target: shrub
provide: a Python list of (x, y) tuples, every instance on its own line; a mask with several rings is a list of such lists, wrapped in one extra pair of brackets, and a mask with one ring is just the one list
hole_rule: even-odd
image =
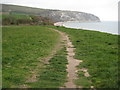
[(2, 25), (18, 25), (23, 24), (36, 25), (53, 25), (52, 19), (51, 21), (49, 18), (39, 16), (27, 15), (21, 15), (17, 14), (19, 15), (15, 14), (5, 14), (7, 15), (3, 15), (2, 22), (3, 20)]

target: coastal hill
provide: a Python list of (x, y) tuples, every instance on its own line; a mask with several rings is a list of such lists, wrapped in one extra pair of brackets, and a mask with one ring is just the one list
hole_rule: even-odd
[[(14, 5), (2, 4), (2, 11), (0, 12), (7, 13), (20, 14), (31, 15), (35, 15), (39, 16), (46, 17), (54, 21), (54, 22), (58, 22), (71, 21), (87, 22), (98, 22), (100, 21), (99, 17), (95, 16), (95, 15), (83, 12), (74, 11), (60, 10), (45, 9), (37, 8), (22, 6)], [(1, 3), (0, 5), (1, 7)]]

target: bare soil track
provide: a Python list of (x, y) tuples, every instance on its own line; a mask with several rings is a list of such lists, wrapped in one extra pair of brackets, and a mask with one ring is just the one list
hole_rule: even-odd
[(77, 79), (77, 73), (76, 75), (77, 71), (76, 65), (77, 67), (81, 61), (82, 63), (82, 60), (78, 60), (74, 58), (75, 52), (74, 54), (74, 49), (75, 49), (67, 34), (66, 34), (63, 32), (57, 31), (59, 30), (51, 29), (57, 32), (62, 36), (62, 41), (63, 39), (67, 50), (67, 57), (68, 63), (67, 68), (68, 76), (68, 80), (65, 84), (65, 87), (68, 88), (76, 88), (78, 87), (74, 84), (74, 80)]

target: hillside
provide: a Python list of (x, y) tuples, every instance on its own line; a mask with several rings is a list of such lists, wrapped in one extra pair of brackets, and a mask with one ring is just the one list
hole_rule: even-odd
[(73, 21), (88, 22), (97, 22), (101, 20), (96, 16), (92, 14), (81, 12), (73, 11), (57, 10), (46, 9), (36, 8), (22, 6), (12, 5), (2, 4), (2, 12), (5, 13), (9, 13), (20, 14), (35, 15), (41, 16), (44, 17), (48, 17), (48, 18), (53, 20), (55, 22), (60, 22), (69, 21)]

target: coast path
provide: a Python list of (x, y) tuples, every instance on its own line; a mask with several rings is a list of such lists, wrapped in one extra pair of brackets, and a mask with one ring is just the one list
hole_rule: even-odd
[[(68, 79), (66, 83), (65, 82), (65, 88), (78, 88), (74, 83), (74, 80), (77, 79), (77, 70), (76, 66), (78, 66), (82, 61), (83, 60), (78, 60), (74, 58), (75, 53), (74, 52), (75, 49), (71, 41), (70, 40), (68, 35), (63, 32), (59, 31), (55, 29), (51, 29), (57, 32), (62, 36), (62, 40), (64, 41), (64, 45), (66, 46), (67, 51), (67, 55), (68, 65), (67, 65)], [(83, 88), (80, 86), (79, 86), (79, 88)], [(64, 87), (60, 87), (63, 88), (64, 88)]]
[[(77, 48), (74, 48), (74, 46), (70, 40), (68, 35), (65, 33), (55, 29), (49, 28), (50, 29), (59, 33), (61, 38), (60, 37), (60, 42), (59, 42), (51, 53), (51, 55), (45, 58), (43, 58), (43, 61), (45, 61), (44, 63), (48, 64), (50, 59), (54, 56), (57, 51), (61, 49), (62, 46), (65, 46), (67, 51), (67, 61), (68, 59), (67, 70), (68, 73), (67, 78), (68, 76), (67, 81), (64, 85), (64, 87), (60, 87), (60, 89), (64, 90), (64, 88), (82, 88), (82, 86), (79, 86), (79, 87), (75, 85), (75, 81), (77, 78), (77, 70), (78, 72), (77, 67), (81, 62), (83, 62), (82, 60), (78, 60), (74, 58), (75, 55), (74, 50)], [(28, 80), (25, 82), (36, 82), (37, 80), (37, 74), (38, 76), (37, 72), (38, 73), (37, 71), (39, 71), (37, 67), (36, 70), (33, 71), (32, 73), (33, 73), (30, 79), (29, 77)], [(87, 69), (83, 68), (83, 69), (80, 70), (84, 72), (85, 72), (84, 75), (85, 76), (87, 77), (90, 76), (88, 72), (87, 73)], [(29, 88), (29, 86), (25, 84), (23, 85), (22, 85), (19, 87), (25, 88)], [(39, 67), (39, 66), (40, 65), (36, 66)]]

